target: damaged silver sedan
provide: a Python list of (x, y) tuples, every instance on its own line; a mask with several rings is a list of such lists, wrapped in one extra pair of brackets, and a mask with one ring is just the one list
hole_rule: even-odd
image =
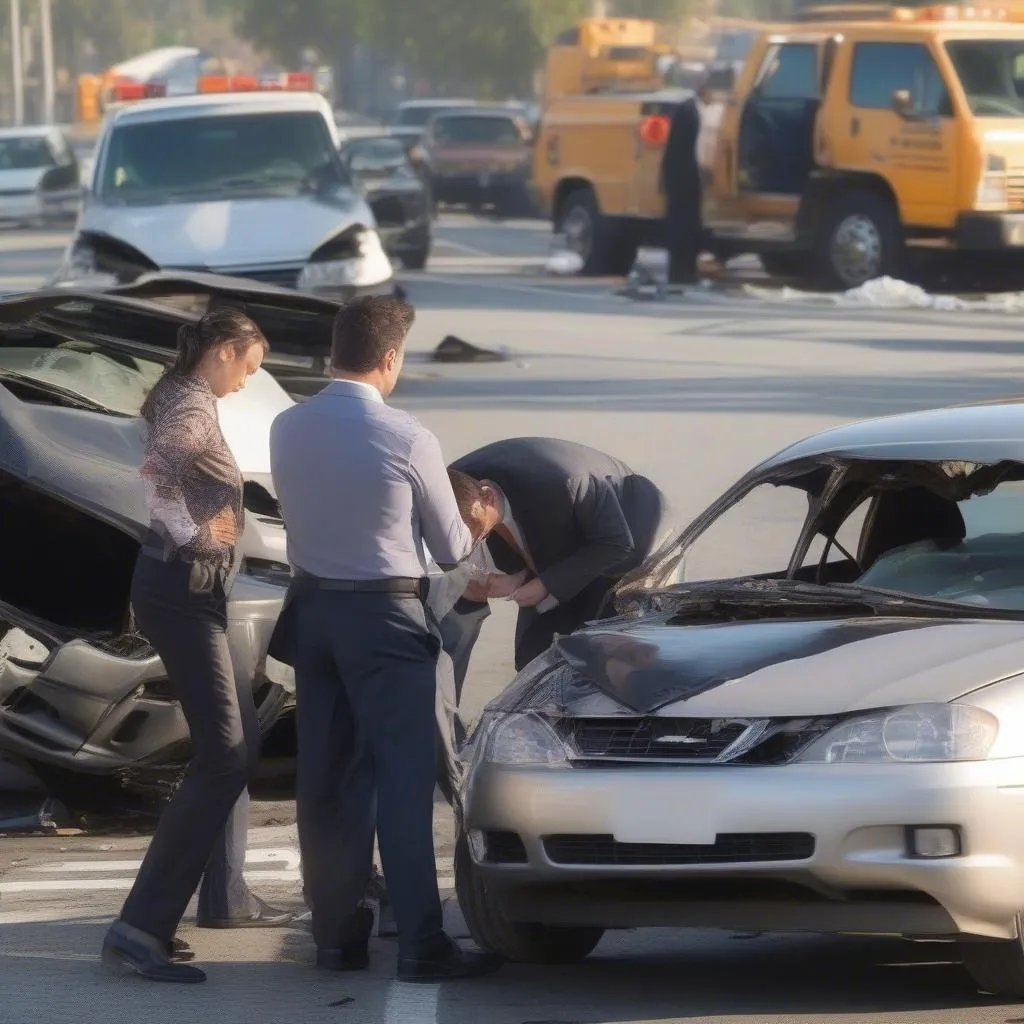
[[(0, 829), (30, 825), (39, 814), (35, 793), (58, 778), (103, 776), (144, 789), (173, 784), (187, 755), (189, 732), (159, 659), (135, 625), (128, 600), (133, 567), (148, 521), (139, 469), (145, 436), (138, 412), (147, 391), (173, 359), (177, 328), (190, 314), (129, 298), (62, 291), (36, 294), (0, 304), (0, 742), (0, 791), (28, 793), (0, 800)], [(229, 603), (229, 639), (236, 670), (252, 679), (261, 722), (266, 731), (293, 705), (291, 671), (265, 657), (287, 583), (283, 524), (271, 493), (268, 441), (271, 420), (293, 402), (267, 372), (261, 370), (246, 389), (221, 403), (221, 423), (245, 477), (246, 530), (243, 540), (245, 561)]]
[(692, 926), (739, 930), (893, 934), (958, 943), (966, 967), (981, 989), (1004, 996), (1024, 997), (1024, 404), (1008, 402), (892, 417), (844, 427), (794, 445), (748, 474), (615, 593), (619, 616), (560, 639), (487, 708), (464, 750), (463, 825), (455, 866), (460, 900), (475, 940), (516, 960), (565, 961), (586, 957), (606, 930), (651, 926)]

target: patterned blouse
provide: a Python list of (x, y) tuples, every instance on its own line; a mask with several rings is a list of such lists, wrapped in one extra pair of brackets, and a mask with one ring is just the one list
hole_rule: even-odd
[(233, 549), (212, 539), (209, 523), (227, 508), (234, 514), (238, 538), (243, 531), (242, 476), (222, 433), (218, 417), (216, 397), (204, 379), (172, 373), (163, 377), (152, 389), (144, 410), (149, 427), (141, 473), (145, 483), (151, 528), (163, 544), (165, 561), (180, 553), (188, 560), (227, 565), (233, 558)]

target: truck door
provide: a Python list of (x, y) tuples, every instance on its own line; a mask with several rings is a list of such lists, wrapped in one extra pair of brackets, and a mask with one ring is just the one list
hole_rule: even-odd
[(838, 74), (826, 119), (831, 163), (838, 169), (870, 173), (884, 178), (894, 191), (903, 223), (945, 229), (955, 224), (957, 208), (957, 179), (956, 128), (950, 95), (936, 61), (923, 42), (855, 42), (850, 49), (848, 75)]
[(815, 162), (815, 127), (820, 103), (822, 38), (770, 41), (739, 115), (738, 129), (724, 180), (716, 173), (716, 190), (725, 185), (726, 193), (712, 196), (708, 218), (716, 233), (781, 242), (795, 238), (795, 223), (800, 200)]

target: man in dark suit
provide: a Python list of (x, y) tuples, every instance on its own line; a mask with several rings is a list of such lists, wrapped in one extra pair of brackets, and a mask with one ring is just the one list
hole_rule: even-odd
[(613, 457), (579, 444), (547, 438), (513, 438), (489, 445), (459, 459), (448, 468), (459, 508), (474, 535), (487, 538), (476, 554), (486, 560), (479, 576), (440, 625), (445, 648), (454, 663), (459, 699), (472, 650), (488, 612), (488, 598), (509, 597), (520, 606), (515, 641), (515, 664), (518, 671), (550, 646), (555, 634), (567, 634), (607, 612), (606, 599), (617, 581), (638, 565), (655, 548), (667, 511), (667, 501), (656, 485)]
[(702, 110), (711, 100), (710, 89), (706, 83), (699, 88), (694, 96), (680, 104), (672, 115), (669, 136), (663, 155), (661, 170), (662, 189), (666, 199), (666, 241), (669, 254), (669, 283), (674, 284), (694, 283), (697, 279), (697, 264), (703, 245), (702, 200), (702, 186), (697, 147), (701, 128)]

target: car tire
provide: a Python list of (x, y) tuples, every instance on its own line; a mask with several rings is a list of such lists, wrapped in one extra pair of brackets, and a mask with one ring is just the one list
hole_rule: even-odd
[(577, 252), (583, 261), (582, 274), (586, 276), (628, 275), (636, 258), (637, 246), (615, 223), (601, 213), (592, 189), (587, 187), (574, 190), (563, 201), (558, 212), (556, 230), (567, 236), (567, 243), (571, 251)]
[(428, 238), (426, 242), (417, 248), (406, 252), (399, 257), (404, 268), (409, 270), (420, 271), (425, 269), (428, 262), (431, 249), (431, 242)]
[(881, 276), (900, 277), (905, 270), (906, 256), (902, 225), (896, 208), (891, 199), (875, 191), (860, 188), (842, 195), (827, 205), (822, 227), (818, 235), (814, 260), (818, 281), (828, 288), (845, 290), (855, 288)]
[(595, 949), (603, 936), (604, 929), (597, 927), (560, 927), (509, 921), (499, 904), (487, 891), (485, 884), (470, 855), (466, 836), (461, 834), (456, 846), (454, 871), (459, 904), (473, 940), (482, 948), (497, 953), (512, 962), (555, 965), (575, 963), (583, 960)]
[(964, 941), (960, 943), (960, 951), (964, 966), (979, 989), (994, 996), (1011, 999), (1024, 999), (1024, 937), (1024, 916), (1017, 914), (1018, 938), (1005, 941)]

